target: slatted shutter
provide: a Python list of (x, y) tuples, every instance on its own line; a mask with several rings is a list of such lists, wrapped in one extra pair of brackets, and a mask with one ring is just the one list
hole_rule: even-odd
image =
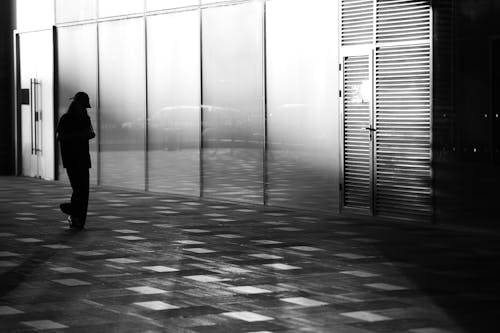
[(428, 40), (430, 37), (430, 0), (376, 0), (376, 43), (401, 42), (414, 42), (418, 40)]
[(373, 37), (373, 0), (341, 0), (341, 42), (343, 46), (372, 43)]
[(375, 154), (376, 158), (375, 177), (375, 209), (378, 214), (385, 215), (401, 215), (417, 218), (427, 218), (432, 214), (431, 161), (431, 78), (430, 45), (410, 45), (381, 48), (376, 51), (375, 66), (376, 91), (375, 96), (375, 123), (376, 131)]
[(370, 133), (366, 129), (371, 124), (370, 115), (370, 103), (362, 100), (360, 90), (363, 82), (368, 82), (370, 77), (370, 58), (367, 54), (366, 56), (349, 56), (344, 58), (344, 80), (343, 111), (344, 156), (343, 160), (344, 178), (344, 194), (343, 203), (344, 207), (358, 209), (369, 210), (371, 207), (371, 165), (372, 164), (371, 153)]
[[(432, 111), (432, 99), (431, 0), (342, 0), (340, 5), (341, 15), (341, 57), (344, 61), (344, 85), (345, 95), (343, 99), (344, 121), (343, 208), (355, 207), (360, 208), (368, 207), (376, 215), (407, 217), (420, 220), (429, 220), (432, 215)], [(361, 50), (368, 54), (367, 49), (374, 53), (373, 73), (363, 73), (372, 77), (374, 97), (372, 108), (349, 102), (350, 82), (356, 82), (352, 70), (359, 59), (347, 56)], [(366, 140), (370, 135), (370, 131), (362, 131), (361, 127), (368, 127), (374, 131), (374, 141)], [(368, 126), (359, 126), (362, 121), (368, 119)]]

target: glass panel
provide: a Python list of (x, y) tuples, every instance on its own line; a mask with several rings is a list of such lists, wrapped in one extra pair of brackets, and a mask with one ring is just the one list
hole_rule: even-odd
[[(70, 102), (70, 98), (74, 96), (77, 91), (84, 91), (89, 95), (92, 108), (88, 109), (88, 113), (91, 119), (94, 129), (97, 129), (97, 31), (96, 24), (58, 28), (58, 67), (59, 117), (66, 112)], [(90, 170), (90, 182), (97, 185), (97, 145), (99, 134), (97, 130), (97, 137), (90, 141), (90, 151), (92, 167)], [(68, 181), (66, 172), (62, 166), (62, 161), (59, 157), (59, 175), (61, 180)]]
[(100, 100), (101, 166), (101, 180), (102, 184), (138, 189), (144, 189), (145, 169), (145, 81), (144, 20), (142, 18), (100, 23), (99, 28), (99, 76), (100, 80), (99, 91)]
[(146, 0), (146, 9), (149, 11), (165, 9), (176, 8), (191, 6), (195, 6), (199, 5), (199, 0)]
[(121, 15), (141, 13), (144, 11), (144, 0), (99, 0), (98, 3), (99, 13), (99, 17), (105, 17)]
[(59, 23), (77, 21), (92, 19), (96, 18), (97, 6), (97, 0), (56, 0), (56, 22)]
[(16, 24), (19, 31), (33, 30), (40, 29), (51, 28), (54, 23), (54, 0), (16, 0), (16, 16), (17, 20)]
[(149, 189), (153, 191), (160, 191), (184, 193), (199, 195), (199, 176), (200, 153), (199, 149), (200, 133), (200, 46), (199, 11), (189, 11), (185, 12), (148, 17), (148, 92), (149, 96), (148, 131)]
[(241, 200), (259, 202), (263, 202), (263, 135), (264, 131), (263, 106), (263, 7), (261, 2), (253, 2), (245, 4), (203, 9), (203, 134), (203, 186), (205, 195)]
[(338, 143), (339, 133), (338, 83), (337, 33), (336, 17), (337, 5), (335, 1), (327, 0), (298, 1), (292, 0), (274, 0), (267, 3), (267, 81), (268, 103), (268, 199), (270, 204), (303, 207), (333, 211), (338, 209), (339, 191), (339, 156)]

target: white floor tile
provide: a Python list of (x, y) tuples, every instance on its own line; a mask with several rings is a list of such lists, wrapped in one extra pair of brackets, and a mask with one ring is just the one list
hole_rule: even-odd
[(271, 291), (269, 290), (264, 289), (252, 286), (236, 286), (234, 287), (229, 287), (228, 289), (234, 292), (244, 294), (256, 294), (271, 293)]
[(244, 238), (244, 237), (239, 235), (233, 234), (218, 234), (214, 236), (222, 238), (233, 239)]
[(216, 252), (216, 251), (204, 248), (185, 248), (182, 250), (199, 254), (213, 253)]
[(134, 304), (148, 309), (157, 311), (162, 310), (178, 309), (179, 307), (166, 303), (159, 301), (150, 301), (148, 302), (142, 302), (132, 303)]
[(252, 242), (259, 244), (265, 245), (269, 245), (282, 244), (282, 242), (281, 241), (267, 240), (252, 240)]
[(286, 264), (279, 263), (275, 263), (273, 264), (264, 264), (263, 266), (269, 267), (278, 270), (287, 270), (302, 269), (299, 267)]
[(125, 221), (126, 222), (136, 224), (146, 224), (151, 222), (148, 221), (134, 219), (130, 219)]
[(343, 271), (339, 273), (343, 274), (350, 275), (363, 278), (373, 277), (380, 276), (379, 274), (374, 274), (369, 272), (361, 271)]
[(125, 289), (129, 290), (142, 294), (162, 294), (167, 293), (167, 291), (160, 289), (152, 287), (146, 286), (141, 286), (137, 287), (133, 287), (127, 288)]
[(42, 240), (33, 238), (19, 238), (15, 240), (26, 243), (34, 243), (43, 242)]
[(209, 230), (199, 229), (182, 229), (182, 231), (190, 233), (207, 233), (211, 232)]
[(341, 313), (341, 315), (352, 318), (364, 321), (371, 322), (381, 321), (386, 320), (390, 320), (391, 318), (373, 313), (374, 312), (364, 311), (355, 311), (357, 312), (353, 312)]
[(74, 273), (82, 273), (86, 271), (78, 269), (71, 267), (57, 267), (55, 268), (51, 268), (51, 270), (61, 273), (69, 274)]
[(222, 315), (236, 319), (237, 319), (248, 322), (252, 322), (265, 321), (274, 320), (274, 318), (270, 317), (269, 317), (255, 313), (246, 311), (241, 311), (243, 312), (230, 312), (222, 313)]
[(109, 259), (105, 259), (108, 261), (115, 263), (123, 264), (136, 263), (140, 262), (140, 261), (132, 259), (124, 258), (113, 258)]
[(48, 320), (39, 320), (37, 321), (28, 321), (20, 322), (23, 324), (34, 328), (38, 330), (62, 329), (68, 328), (68, 326), (55, 322)]
[(320, 251), (324, 251), (324, 250), (319, 248), (307, 246), (293, 246), (289, 248), (292, 249), (300, 251), (311, 252)]
[(24, 312), (15, 308), (7, 306), (0, 306), (0, 316), (3, 315), (12, 315), (24, 313)]
[(135, 236), (116, 236), (115, 238), (126, 240), (132, 241), (143, 240), (146, 238)]
[(283, 257), (281, 256), (274, 255), (262, 253), (258, 253), (256, 254), (250, 254), (249, 256), (261, 259), (283, 259)]
[(312, 299), (301, 297), (294, 297), (290, 298), (281, 298), (282, 301), (302, 306), (307, 307), (314, 307), (326, 305), (329, 303), (314, 300)]
[(116, 229), (118, 230), (113, 230), (114, 232), (128, 234), (133, 234), (140, 233), (139, 231), (127, 229)]
[(185, 276), (185, 278), (186, 278), (200, 282), (212, 282), (227, 281), (228, 279), (217, 277), (219, 276), (209, 275), (193, 275), (191, 276)]
[(205, 244), (205, 242), (198, 241), (192, 240), (178, 240), (173, 242), (186, 245), (196, 245)]
[(59, 244), (53, 244), (49, 245), (41, 245), (44, 247), (54, 249), (67, 249), (71, 248), (70, 246)]
[(149, 270), (162, 273), (165, 272), (175, 272), (180, 270), (178, 269), (165, 266), (145, 266), (142, 268)]
[(96, 256), (105, 255), (106, 253), (102, 251), (76, 251), (75, 254), (83, 256)]

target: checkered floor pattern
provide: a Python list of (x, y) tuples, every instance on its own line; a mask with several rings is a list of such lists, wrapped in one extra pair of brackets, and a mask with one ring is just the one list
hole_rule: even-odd
[(399, 221), (378, 222), (319, 213), (167, 195), (97, 187), (92, 188), (87, 227), (85, 231), (71, 231), (57, 205), (68, 200), (71, 190), (66, 184), (25, 178), (0, 177), (0, 332), (48, 331), (53, 332), (225, 332), (341, 332), (352, 333), (385, 332), (440, 333), (453, 332), (499, 332), (497, 318), (500, 313), (499, 285), (500, 245), (498, 233), (476, 230), (460, 230), (439, 226), (412, 224)]

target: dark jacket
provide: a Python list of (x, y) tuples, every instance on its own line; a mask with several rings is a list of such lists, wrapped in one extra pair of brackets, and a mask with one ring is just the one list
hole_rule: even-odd
[(87, 113), (86, 109), (75, 102), (73, 102), (66, 113), (61, 116), (56, 130), (57, 138), (60, 142), (61, 153), (63, 165), (66, 168), (73, 168), (78, 167), (91, 168), (91, 163), (89, 151), (89, 140), (95, 137), (90, 118)]

